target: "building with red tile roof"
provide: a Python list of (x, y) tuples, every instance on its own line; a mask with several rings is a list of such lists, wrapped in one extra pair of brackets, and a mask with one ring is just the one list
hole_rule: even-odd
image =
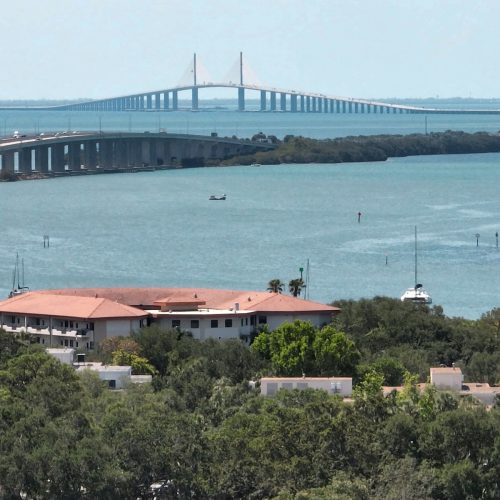
[(35, 335), (41, 343), (52, 346), (65, 346), (92, 349), (96, 343), (113, 336), (125, 336), (147, 324), (154, 323), (166, 328), (178, 328), (189, 331), (198, 339), (215, 338), (221, 339), (238, 338), (248, 341), (258, 328), (265, 324), (272, 330), (286, 321), (290, 322), (298, 319), (308, 321), (319, 327), (330, 322), (333, 315), (339, 313), (339, 309), (331, 306), (278, 293), (197, 288), (82, 288), (74, 289), (46, 290), (21, 294), (0, 302), (0, 326), (8, 331), (18, 332), (23, 331)]

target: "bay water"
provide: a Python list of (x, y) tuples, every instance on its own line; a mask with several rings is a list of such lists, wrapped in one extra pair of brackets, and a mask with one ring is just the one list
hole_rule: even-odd
[[(33, 289), (100, 286), (180, 286), (265, 290), (270, 279), (279, 278), (285, 282), (300, 276), (299, 268), (311, 265), (307, 297), (321, 302), (378, 295), (397, 297), (414, 283), (414, 226), (418, 227), (419, 280), (448, 315), (475, 318), (500, 304), (500, 254), (494, 234), (500, 230), (500, 154), (474, 154), (399, 158), (381, 162), (342, 164), (207, 168), (52, 179), (0, 184), (0, 296), (6, 296), (12, 285), (12, 275), (17, 251), (24, 262), (26, 284)], [(76, 113), (4, 110), (0, 112), (0, 126), (8, 136), (12, 129), (29, 132), (64, 130), (166, 130), (170, 132), (249, 136), (260, 131), (280, 137), (291, 134), (321, 138), (363, 134), (424, 132), (424, 116), (414, 115), (333, 115), (219, 111), (192, 113)], [(431, 115), (427, 121), (428, 130), (499, 131), (499, 116)], [(209, 195), (227, 193), (227, 201), (209, 201)], [(43, 235), (50, 235), (50, 248), (43, 248)]]

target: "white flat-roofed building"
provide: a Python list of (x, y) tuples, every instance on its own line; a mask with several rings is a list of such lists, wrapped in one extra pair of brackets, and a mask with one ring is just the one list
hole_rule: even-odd
[(71, 348), (46, 348), (46, 352), (51, 355), (57, 359), (62, 363), (72, 365), (74, 361), (75, 349)]
[(344, 397), (350, 397), (352, 394), (352, 377), (264, 377), (260, 379), (261, 395), (270, 396), (274, 395), (280, 390), (290, 390), (297, 389), (301, 390), (308, 389), (318, 389), (323, 390), (333, 395), (338, 395)]
[(463, 377), (461, 369), (457, 367), (434, 367), (430, 369), (430, 379), (431, 383), (435, 385), (437, 389), (446, 390), (461, 391), (463, 381)]
[(131, 368), (130, 366), (104, 365), (101, 363), (85, 363), (76, 367), (77, 372), (81, 373), (85, 370), (90, 370), (97, 373), (100, 379), (108, 384), (108, 387), (112, 389), (123, 389), (126, 385), (132, 381)]

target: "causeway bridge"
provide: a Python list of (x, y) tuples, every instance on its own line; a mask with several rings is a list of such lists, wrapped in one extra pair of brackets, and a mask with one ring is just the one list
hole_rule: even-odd
[(392, 104), (384, 102), (278, 88), (248, 83), (244, 78), (243, 56), (240, 52), (239, 65), (239, 82), (200, 82), (197, 73), (196, 53), (194, 54), (191, 72), (193, 76), (193, 83), (158, 90), (131, 94), (58, 106), (54, 106), (48, 109), (67, 111), (96, 111), (100, 112), (111, 111), (115, 112), (126, 111), (177, 111), (181, 109), (179, 103), (181, 94), (190, 104), (188, 110), (196, 111), (200, 110), (200, 95), (202, 90), (212, 88), (233, 88), (237, 96), (237, 111), (245, 111), (247, 94), (251, 90), (260, 100), (260, 105), (257, 111), (266, 112), (319, 113), (387, 113), (454, 114), (500, 114), (500, 110), (473, 109), (444, 109), (397, 104)]
[(276, 145), (264, 142), (219, 137), (214, 133), (209, 136), (143, 132), (145, 133), (97, 132), (68, 132), (43, 134), (32, 136), (18, 136), (0, 139), (0, 164), (2, 177), (8, 174), (18, 174), (33, 175), (37, 173), (54, 176), (76, 174), (133, 171), (200, 166), (236, 155), (247, 154), (274, 149)]

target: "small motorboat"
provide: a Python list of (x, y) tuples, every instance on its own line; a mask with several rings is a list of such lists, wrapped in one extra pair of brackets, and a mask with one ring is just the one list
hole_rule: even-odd
[(224, 195), (211, 195), (209, 198), (209, 200), (216, 200), (214, 201), (226, 200), (226, 194), (222, 194)]
[(262, 165), (258, 163), (253, 163), (249, 166), (254, 167), (259, 167)]

